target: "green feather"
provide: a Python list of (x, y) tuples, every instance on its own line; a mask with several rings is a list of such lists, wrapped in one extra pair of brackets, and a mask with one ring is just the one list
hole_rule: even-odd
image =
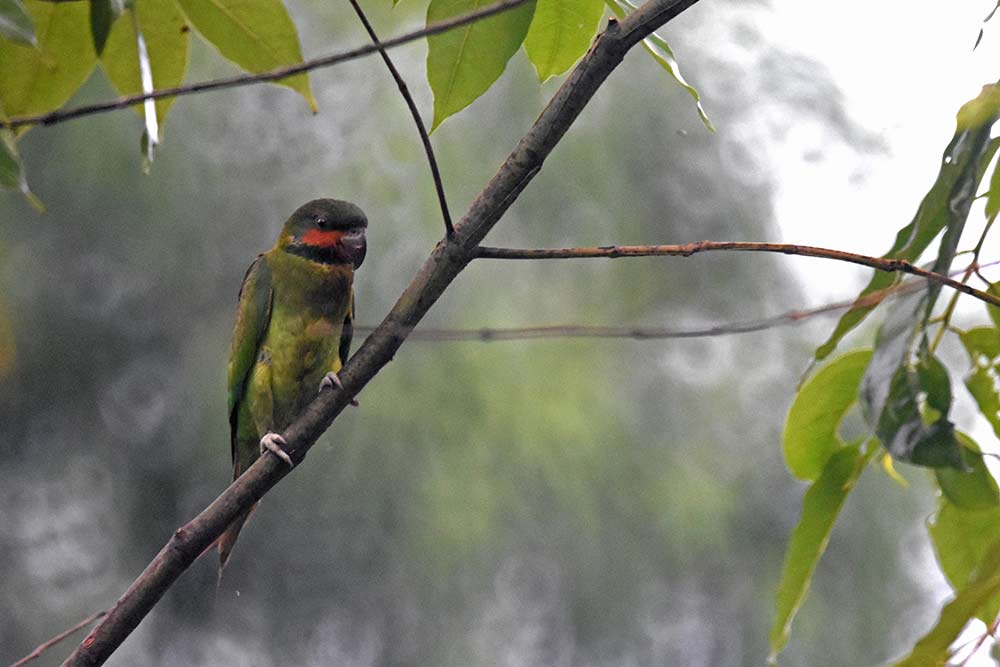
[(273, 304), (272, 271), (264, 255), (260, 255), (247, 270), (241, 287), (227, 376), (229, 421), (231, 429), (231, 442), (233, 461), (236, 462), (239, 405), (246, 392), (250, 374), (258, 357), (261, 346), (269, 326)]

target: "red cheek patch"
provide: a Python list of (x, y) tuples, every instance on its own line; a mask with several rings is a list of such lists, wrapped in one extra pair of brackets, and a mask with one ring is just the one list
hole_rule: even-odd
[(344, 234), (344, 231), (326, 231), (315, 229), (311, 229), (304, 234), (301, 238), (302, 243), (310, 246), (323, 247), (332, 247), (337, 245)]

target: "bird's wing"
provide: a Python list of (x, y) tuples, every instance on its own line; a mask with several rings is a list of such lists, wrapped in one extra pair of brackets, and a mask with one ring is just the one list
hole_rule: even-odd
[(354, 309), (355, 305), (354, 291), (352, 287), (351, 291), (348, 310), (343, 324), (339, 348), (339, 355), (342, 367), (346, 364), (349, 357), (353, 334)]
[(231, 443), (234, 460), (236, 455), (237, 415), (240, 402), (245, 393), (249, 377), (258, 356), (261, 344), (266, 334), (271, 317), (273, 302), (272, 271), (264, 256), (260, 255), (248, 269), (241, 287), (227, 375), (229, 420), (231, 428)]

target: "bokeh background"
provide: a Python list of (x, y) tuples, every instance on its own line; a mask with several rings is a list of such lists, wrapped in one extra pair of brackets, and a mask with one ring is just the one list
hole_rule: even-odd
[[(295, 471), (269, 495), (245, 530), (217, 594), (215, 555), (196, 562), (110, 661), (112, 665), (388, 665), (723, 666), (762, 665), (782, 556), (804, 490), (781, 465), (780, 429), (799, 377), (832, 320), (738, 336), (660, 341), (409, 342)], [(370, 215), (369, 256), (357, 279), (359, 322), (376, 325), (441, 235), (442, 227), (423, 154), (403, 102), (379, 60), (370, 58), (311, 74), (320, 115), (289, 90), (260, 85), (179, 99), (171, 112), (151, 176), (140, 171), (138, 115), (122, 111), (30, 131), (21, 144), (32, 186), (49, 209), (41, 217), (14, 194), (0, 196), (0, 614), (0, 664), (13, 661), (56, 632), (114, 601), (171, 534), (224, 488), (230, 475), (224, 383), (235, 299), (245, 268), (296, 206), (319, 195), (353, 199)], [(638, 49), (612, 77), (487, 241), (495, 245), (543, 246), (736, 240), (814, 241), (874, 254), (884, 251), (933, 178), (959, 99), (934, 116), (942, 133), (925, 137), (919, 161), (894, 143), (896, 122), (845, 98), (843, 78), (790, 29), (772, 29), (793, 4), (703, 1), (665, 30), (719, 131), (711, 135), (699, 122), (688, 96)], [(781, 257), (723, 254), (677, 259), (472, 264), (433, 309), (426, 325), (474, 328), (566, 323), (695, 327), (772, 315), (832, 297), (849, 298), (865, 274), (845, 267), (828, 274)], [(782, 663), (856, 666), (881, 663), (906, 649), (928, 626), (948, 589), (934, 569), (922, 525), (932, 506), (920, 471), (905, 470), (909, 489), (869, 474), (846, 505)], [(433, 135), (454, 212), (459, 215), (533, 120), (558, 82), (538, 86), (526, 57), (518, 53), (497, 87)], [(307, 57), (365, 42), (347, 3), (289, 2)], [(890, 199), (903, 218), (831, 221), (852, 191), (874, 200), (870, 183), (902, 156), (909, 160)], [(423, 3), (365, 3), (383, 36), (420, 24)], [(423, 79), (424, 43), (392, 52), (426, 115), (432, 101)], [(190, 81), (234, 72), (217, 54), (194, 40)], [(917, 62), (879, 61), (863, 39), (855, 46), (885, 78)], [(114, 95), (98, 72), (73, 101), (84, 102)], [(70, 651), (69, 641), (37, 663), (56, 666)], [(810, 195), (820, 177), (837, 196)], [(968, 20), (965, 47), (970, 47), (979, 23)]]

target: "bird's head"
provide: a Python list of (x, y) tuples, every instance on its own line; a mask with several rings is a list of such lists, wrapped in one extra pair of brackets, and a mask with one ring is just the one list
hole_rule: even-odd
[(321, 264), (350, 264), (356, 269), (362, 265), (366, 252), (366, 236), (367, 218), (359, 207), (347, 201), (325, 198), (311, 201), (296, 210), (284, 225), (278, 244), (284, 251)]

